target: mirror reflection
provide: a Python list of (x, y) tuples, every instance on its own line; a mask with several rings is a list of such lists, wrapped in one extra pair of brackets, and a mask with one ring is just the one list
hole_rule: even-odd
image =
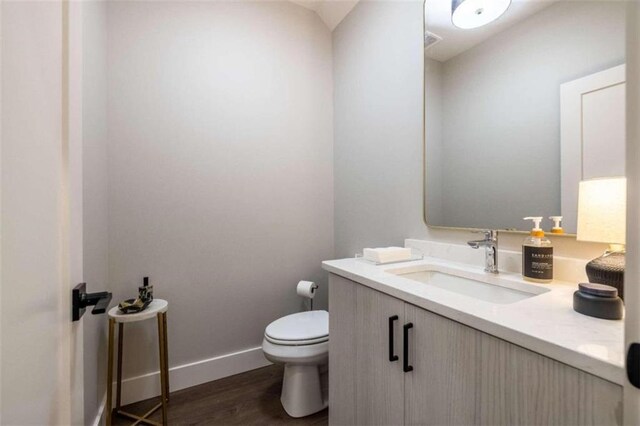
[(615, 1), (463, 0), (426, 0), (425, 5), (425, 217), (428, 225), (446, 227), (529, 230), (528, 216), (544, 216), (543, 229), (548, 230), (554, 225), (549, 216), (562, 216), (566, 233), (576, 233), (577, 198), (579, 182), (589, 178), (624, 175), (625, 47), (625, 3)]

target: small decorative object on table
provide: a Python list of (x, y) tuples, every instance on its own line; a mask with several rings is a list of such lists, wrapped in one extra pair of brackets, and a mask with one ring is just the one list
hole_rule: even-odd
[(144, 277), (143, 286), (138, 287), (139, 295), (137, 299), (128, 299), (122, 302), (118, 305), (120, 311), (125, 314), (136, 313), (140, 312), (146, 309), (153, 300), (153, 286), (149, 286), (149, 277)]
[(579, 290), (574, 293), (573, 300), (574, 311), (590, 316), (603, 319), (618, 320), (623, 318), (624, 310), (623, 300), (619, 297), (617, 288), (608, 285), (593, 283), (579, 283)]

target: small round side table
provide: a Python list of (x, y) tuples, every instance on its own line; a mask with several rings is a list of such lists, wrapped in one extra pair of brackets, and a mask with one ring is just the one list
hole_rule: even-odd
[[(118, 307), (111, 308), (108, 313), (109, 319), (108, 352), (107, 390), (106, 413), (106, 422), (108, 426), (112, 425), (112, 417), (113, 413), (112, 404), (113, 363), (114, 355), (114, 338), (115, 324), (118, 323), (118, 352), (116, 398), (115, 414), (135, 420), (134, 424), (143, 423), (154, 425), (167, 425), (167, 405), (169, 401), (168, 349), (166, 313), (168, 309), (168, 302), (161, 299), (154, 299), (144, 311), (138, 313), (128, 314), (121, 313)], [(161, 390), (161, 402), (142, 416), (137, 415), (121, 410), (122, 365), (124, 324), (152, 319), (156, 316), (158, 329)], [(161, 407), (162, 411), (162, 423), (158, 423), (147, 418)]]

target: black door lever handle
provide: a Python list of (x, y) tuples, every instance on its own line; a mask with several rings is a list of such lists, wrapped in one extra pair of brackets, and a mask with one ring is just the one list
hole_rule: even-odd
[(626, 364), (627, 376), (630, 383), (636, 388), (640, 388), (640, 343), (632, 343), (629, 347), (627, 355), (627, 360)]
[(92, 310), (92, 314), (100, 314), (105, 313), (107, 309), (112, 298), (112, 294), (108, 292), (100, 292), (98, 293), (93, 293), (87, 294), (86, 300), (88, 305), (92, 305), (94, 301), (97, 301), (94, 306)]
[(105, 313), (112, 298), (112, 293), (106, 292), (86, 293), (86, 283), (79, 283), (72, 291), (72, 321), (78, 321), (82, 316), (88, 306), (94, 306), (92, 313), (93, 315)]

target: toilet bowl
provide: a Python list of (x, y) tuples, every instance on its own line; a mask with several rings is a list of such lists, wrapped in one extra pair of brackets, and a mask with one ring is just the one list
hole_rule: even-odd
[(273, 322), (266, 328), (262, 346), (266, 358), (273, 363), (285, 364), (281, 397), (281, 402), (286, 412), (292, 417), (303, 417), (317, 412), (327, 407), (328, 399), (322, 384), (328, 361), (328, 312), (322, 310), (297, 313), (283, 317)]

